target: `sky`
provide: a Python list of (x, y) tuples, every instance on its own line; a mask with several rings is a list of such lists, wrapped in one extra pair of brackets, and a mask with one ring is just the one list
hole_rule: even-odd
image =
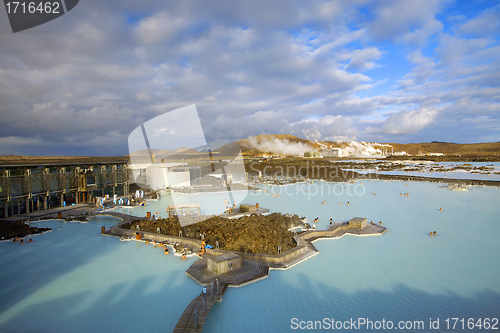
[(441, 141), (463, 143), (500, 141), (500, 6), (498, 1), (406, 0), (369, 1), (365, 0), (305, 1), (283, 0), (221, 1), (81, 0), (74, 9), (53, 21), (22, 32), (12, 33), (4, 6), (0, 10), (0, 155), (128, 155), (128, 136), (139, 126), (167, 112), (195, 104), (207, 142), (214, 146), (261, 134), (291, 134), (302, 138), (333, 141), (418, 142)]

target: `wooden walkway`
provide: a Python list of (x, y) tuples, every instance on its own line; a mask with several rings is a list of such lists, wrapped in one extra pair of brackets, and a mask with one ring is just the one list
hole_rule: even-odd
[[(267, 277), (270, 269), (287, 269), (315, 255), (319, 252), (313, 244), (315, 240), (326, 238), (339, 238), (347, 234), (360, 236), (381, 235), (386, 232), (386, 228), (380, 225), (367, 224), (363, 229), (352, 229), (347, 222), (333, 224), (326, 230), (313, 230), (294, 236), (298, 246), (278, 255), (249, 254), (245, 253), (211, 249), (200, 259), (194, 262), (185, 273), (202, 285), (206, 286), (205, 303), (202, 293), (193, 300), (184, 311), (173, 332), (178, 333), (184, 332), (188, 333), (193, 332), (200, 333), (210, 311), (215, 303), (221, 300), (222, 296), (229, 285), (237, 287), (251, 283)], [(207, 268), (207, 257), (229, 252), (234, 253), (242, 257), (242, 267), (225, 274), (215, 274)], [(143, 239), (150, 239), (158, 241), (180, 242), (198, 249), (201, 245), (201, 241), (194, 239), (177, 237), (145, 232)], [(108, 229), (105, 233), (116, 236), (126, 235), (133, 237), (137, 231), (133, 230), (120, 228), (121, 223)], [(124, 219), (144, 219), (115, 212), (107, 212), (102, 215), (110, 215)], [(215, 279), (219, 279), (219, 294), (216, 293)], [(210, 285), (214, 281), (214, 290), (212, 300)]]
[[(238, 287), (250, 283), (257, 281), (268, 276), (270, 268), (279, 269), (287, 269), (319, 253), (312, 242), (319, 239), (326, 238), (339, 238), (347, 234), (362, 236), (375, 235), (380, 235), (386, 232), (386, 228), (380, 225), (373, 225), (369, 224), (360, 230), (349, 228), (348, 223), (333, 224), (326, 230), (306, 232), (296, 237), (299, 246), (290, 251), (296, 251), (294, 255), (291, 256), (285, 261), (278, 263), (269, 262), (258, 260), (243, 259), (243, 263), (242, 267), (234, 271), (224, 274), (216, 274), (207, 269), (207, 258), (211, 256), (207, 253), (200, 259), (194, 262), (186, 272), (186, 274), (202, 285), (206, 285), (218, 278), (222, 289), (219, 296), (214, 291), (214, 300), (211, 300), (210, 293), (210, 286), (207, 287), (206, 301), (205, 308), (203, 304), (203, 293), (198, 296), (191, 302), (182, 315), (173, 332), (175, 333), (188, 332), (201, 332), (206, 319), (214, 303), (220, 299), (228, 286), (230, 285)], [(197, 311), (197, 324), (195, 329), (195, 308)], [(305, 248), (303, 251), (297, 251), (300, 247)]]
[(229, 284), (225, 283), (223, 284), (219, 284), (219, 295), (217, 295), (217, 290), (214, 284), (213, 297), (213, 301), (211, 295), (211, 289), (209, 285), (206, 289), (205, 300), (205, 306), (203, 300), (203, 292), (192, 301), (187, 307), (178, 322), (173, 332), (176, 333), (200, 333), (210, 311), (216, 302), (220, 301)]

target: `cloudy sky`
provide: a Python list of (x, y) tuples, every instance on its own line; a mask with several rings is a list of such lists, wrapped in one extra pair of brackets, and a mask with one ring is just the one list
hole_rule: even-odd
[(128, 136), (136, 127), (166, 112), (195, 103), (208, 142), (228, 142), (259, 134), (292, 134), (304, 138), (328, 140), (358, 140), (384, 142), (429, 142), (433, 140), (464, 143), (500, 141), (500, 7), (497, 1), (388, 0), (384, 1), (352, 0), (318, 1), (268, 0), (234, 1), (81, 0), (73, 10), (53, 21), (32, 29), (12, 34), (4, 6), (0, 10), (0, 154), (61, 155), (123, 155), (128, 153)]

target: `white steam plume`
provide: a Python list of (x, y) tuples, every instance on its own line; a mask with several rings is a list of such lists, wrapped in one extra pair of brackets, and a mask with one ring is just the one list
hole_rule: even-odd
[(282, 155), (302, 155), (306, 152), (314, 151), (314, 148), (310, 145), (305, 143), (299, 142), (291, 142), (286, 139), (281, 140), (277, 138), (270, 138), (272, 139), (264, 138), (258, 140), (257, 137), (249, 137), (248, 142), (252, 147), (262, 151), (271, 152)]
[(344, 152), (349, 155), (354, 156), (364, 157), (375, 156), (382, 156), (382, 150), (374, 147), (377, 146), (381, 146), (381, 144), (375, 143), (374, 144), (361, 141), (361, 142), (352, 141), (347, 143), (345, 147), (343, 147)]

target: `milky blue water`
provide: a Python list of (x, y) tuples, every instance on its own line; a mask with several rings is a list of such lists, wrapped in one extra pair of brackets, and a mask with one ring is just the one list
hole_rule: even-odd
[(0, 332), (160, 332), (171, 331), (184, 309), (199, 292), (199, 285), (185, 275), (185, 271), (195, 259), (180, 261), (178, 257), (164, 255), (162, 251), (135, 241), (121, 242), (115, 237), (100, 235), (100, 226), (109, 227), (117, 223), (118, 219), (102, 217), (85, 224), (58, 221), (36, 222), (37, 226), (50, 227), (55, 231), (32, 237), (33, 243), (23, 244), (7, 242), (0, 243), (0, 320)]
[[(326, 228), (331, 217), (334, 221), (345, 221), (357, 215), (383, 224), (389, 229), (383, 236), (363, 237), (346, 236), (336, 240), (322, 240), (315, 242), (319, 254), (286, 271), (272, 270), (268, 278), (242, 288), (229, 288), (222, 301), (214, 306), (202, 332), (293, 332), (292, 319), (311, 321), (333, 318), (339, 320), (362, 317), (372, 320), (411, 321), (425, 321), (425, 331), (429, 331), (429, 319), (440, 319), (440, 331), (447, 331), (444, 320), (449, 317), (468, 318), (500, 318), (500, 208), (498, 204), (500, 188), (474, 187), (465, 193), (439, 188), (439, 184), (419, 182), (386, 182), (365, 180), (354, 184), (333, 184), (315, 181), (312, 185), (264, 186), (269, 191), (250, 192), (244, 200), (238, 195), (240, 202), (257, 203), (272, 210), (297, 214), (311, 221), (319, 216), (318, 229)], [(100, 225), (112, 226), (117, 220), (103, 217), (88, 223), (38, 222), (56, 229), (51, 233), (35, 236), (33, 244), (0, 243), (0, 332), (83, 332), (106, 331), (135, 332), (141, 331), (168, 332), (172, 330), (185, 307), (200, 291), (200, 287), (185, 275), (185, 271), (195, 259), (185, 261), (134, 241), (121, 243), (117, 238), (100, 235)], [(219, 213), (225, 206), (223, 200), (229, 198), (226, 193), (206, 193), (194, 195), (174, 195), (175, 202), (198, 202), (206, 214)], [(165, 193), (160, 201), (149, 201), (149, 206), (125, 210), (143, 216), (147, 211), (164, 213), (173, 199)], [(436, 230), (437, 236), (430, 237), (428, 232)], [(282, 193), (273, 198), (272, 193)]]
[[(354, 164), (352, 169), (344, 169), (356, 171), (362, 174), (371, 173), (375, 173), (393, 175), (403, 175), (423, 177), (442, 178), (464, 179), (493, 180), (497, 181), (500, 180), (500, 162), (470, 162), (466, 163), (446, 162), (434, 162), (432, 163), (424, 163), (424, 166), (418, 166), (422, 168), (420, 171), (407, 171), (403, 170), (385, 171), (379, 171), (375, 169), (360, 169)], [(423, 161), (402, 161), (393, 161), (393, 163), (400, 163), (405, 165), (410, 168), (416, 167), (416, 165), (423, 162)], [(463, 165), (467, 166), (478, 167), (484, 167), (488, 166), (490, 170), (470, 170), (462, 169)], [(446, 171), (429, 171), (430, 167), (449, 169)], [(450, 170), (456, 167), (461, 169)]]

